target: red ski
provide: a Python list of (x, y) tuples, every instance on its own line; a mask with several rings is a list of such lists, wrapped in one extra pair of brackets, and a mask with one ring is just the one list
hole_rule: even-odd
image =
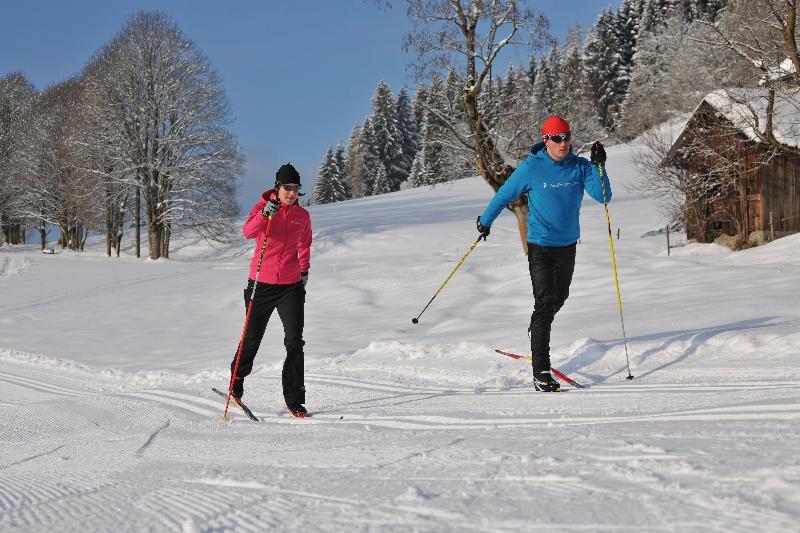
[[(551, 371), (555, 377), (564, 382), (574, 387), (579, 388), (586, 388), (585, 386), (573, 380), (554, 367), (551, 367)], [(507, 356), (514, 359), (522, 359), (532, 361), (532, 356), (521, 355), (508, 352), (497, 349), (495, 351), (500, 354)]]

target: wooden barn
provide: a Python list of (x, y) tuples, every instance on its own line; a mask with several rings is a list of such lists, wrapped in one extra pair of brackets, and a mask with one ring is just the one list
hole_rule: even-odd
[[(735, 235), (740, 245), (755, 244), (800, 231), (800, 92), (779, 91), (770, 105), (770, 94), (776, 91), (765, 88), (748, 89), (725, 89), (708, 94), (696, 109), (684, 129), (669, 150), (664, 163), (687, 171), (688, 181), (684, 214), (688, 238), (709, 243), (722, 234)], [(768, 108), (774, 108), (771, 131), (777, 141), (790, 147), (793, 151), (773, 150), (763, 138), (767, 130)]]

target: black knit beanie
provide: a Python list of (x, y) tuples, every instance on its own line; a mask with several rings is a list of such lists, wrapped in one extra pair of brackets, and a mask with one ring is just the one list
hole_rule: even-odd
[(300, 176), (296, 169), (289, 163), (288, 163), (281, 166), (276, 173), (276, 186), (281, 185), (293, 183), (294, 184), (300, 185)]

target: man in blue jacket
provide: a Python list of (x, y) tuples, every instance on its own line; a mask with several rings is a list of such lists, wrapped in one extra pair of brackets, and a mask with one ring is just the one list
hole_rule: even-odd
[[(529, 213), (527, 219), (528, 258), (534, 297), (534, 309), (531, 317), (530, 330), (534, 387), (539, 391), (550, 392), (560, 391), (560, 386), (550, 373), (550, 333), (555, 314), (560, 310), (568, 296), (575, 263), (576, 244), (580, 236), (579, 215), (584, 190), (599, 203), (604, 201), (598, 165), (604, 165), (606, 156), (603, 146), (597, 141), (592, 148), (590, 161), (573, 153), (570, 143), (571, 131), (569, 124), (561, 116), (553, 115), (544, 121), (541, 129), (542, 141), (531, 147), (531, 155), (517, 168), (500, 188), (477, 221), (477, 229), (484, 240), (489, 235), (491, 224), (504, 208), (523, 194), (527, 194)], [(611, 199), (610, 183), (604, 171), (606, 201)]]

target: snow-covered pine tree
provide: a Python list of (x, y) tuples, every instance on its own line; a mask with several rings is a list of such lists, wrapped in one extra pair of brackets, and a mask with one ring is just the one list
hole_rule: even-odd
[(624, 73), (625, 77), (624, 90), (627, 93), (632, 67), (633, 69), (633, 55), (635, 55), (637, 39), (639, 32), (639, 21), (641, 16), (642, 0), (624, 0), (615, 17), (614, 31), (620, 57), (619, 73)]
[(352, 191), (351, 180), (349, 172), (349, 168), (347, 162), (347, 158), (345, 154), (346, 148), (341, 142), (337, 146), (335, 153), (335, 159), (339, 175), (339, 179), (343, 187), (346, 199), (352, 198)]
[(421, 167), (424, 173), (417, 179), (425, 184), (433, 184), (449, 180), (449, 176), (445, 173), (448, 157), (444, 143), (447, 138), (448, 131), (440, 115), (445, 115), (450, 108), (445, 92), (445, 87), (442, 79), (438, 74), (434, 74), (427, 98), (427, 109), (423, 123), (423, 132), (420, 141), (420, 152), (423, 152)]
[(398, 120), (398, 126), (401, 134), (402, 142), (401, 167), (407, 178), (410, 173), (412, 164), (417, 151), (417, 126), (414, 118), (411, 104), (407, 88), (403, 86), (398, 95), (396, 106), (396, 112)]
[(672, 17), (677, 16), (686, 22), (691, 22), (694, 20), (696, 11), (696, 4), (695, 0), (673, 0), (668, 12), (668, 17)]
[(464, 108), (463, 93), (464, 81), (459, 75), (455, 68), (449, 69), (445, 80), (444, 101), (444, 105), (443, 109), (446, 110), (446, 114), (451, 117), (456, 121), (464, 121), (466, 113)]
[(554, 46), (546, 57), (544, 54), (540, 59), (536, 74), (533, 91), (536, 113), (534, 116), (534, 123), (540, 123), (548, 116), (554, 113), (558, 98), (555, 98), (557, 87), (557, 81), (555, 69), (560, 69), (560, 62), (557, 50)]
[(311, 203), (315, 205), (333, 203), (347, 199), (345, 193), (343, 186), (340, 180), (339, 171), (333, 149), (329, 147), (320, 166), (320, 171), (315, 184)]
[(664, 26), (668, 17), (670, 9), (674, 0), (644, 0), (640, 21), (640, 29), (639, 36), (649, 33), (658, 33)]
[(694, 0), (694, 8), (695, 18), (711, 21), (716, 21), (719, 16), (722, 9), (726, 7), (727, 4), (727, 0)]
[[(633, 137), (669, 118), (673, 110), (682, 107), (678, 102), (686, 92), (692, 91), (691, 87), (673, 87), (673, 75), (670, 71), (674, 66), (682, 70), (683, 66), (673, 64), (673, 58), (684, 45), (689, 24), (680, 17), (673, 17), (668, 22), (665, 30), (662, 34), (648, 33), (640, 35), (633, 63), (628, 93), (621, 109), (619, 124), (623, 135), (627, 137)], [(702, 78), (691, 85), (698, 88), (703, 84)]]
[(518, 91), (515, 72), (513, 65), (509, 65), (506, 76), (505, 82), (502, 86), (502, 92), (501, 105), (506, 108), (510, 106)]
[(538, 59), (536, 53), (531, 54), (526, 72), (530, 85), (535, 83), (537, 68), (538, 70)]
[(403, 167), (402, 158), (403, 154), (402, 137), (398, 124), (396, 105), (389, 86), (382, 80), (376, 89), (372, 99), (372, 113), (370, 120), (374, 134), (374, 147), (382, 164), (385, 168), (391, 191), (399, 190), (400, 185), (407, 177), (407, 172)]
[(573, 145), (577, 151), (584, 145), (604, 136), (604, 131), (600, 123), (585, 79), (581, 52), (580, 29), (576, 28), (569, 32), (561, 62), (560, 73), (558, 78), (556, 92), (561, 96), (556, 101), (555, 112), (567, 119), (571, 125), (573, 137)]
[(392, 192), (389, 183), (388, 179), (388, 175), (384, 166), (382, 165), (378, 165), (377, 173), (375, 177), (374, 186), (372, 193), (373, 195), (384, 194), (390, 192)]
[(350, 178), (351, 194), (351, 198), (359, 198), (363, 196), (363, 184), (366, 171), (364, 165), (361, 142), (362, 132), (362, 125), (356, 123), (351, 131), (348, 141), (347, 150), (347, 158), (348, 174)]
[(602, 11), (587, 38), (584, 56), (585, 75), (604, 127), (612, 130), (616, 124), (621, 104), (626, 95), (625, 87), (628, 81), (622, 63), (615, 28), (616, 17), (609, 8)]
[(380, 155), (380, 151), (377, 142), (371, 119), (367, 117), (361, 130), (361, 135), (359, 143), (359, 151), (362, 163), (363, 171), (363, 175), (361, 181), (361, 196), (369, 196), (373, 194), (375, 178), (378, 171), (378, 167), (383, 165)]
[(420, 142), (422, 126), (426, 111), (425, 107), (426, 105), (428, 94), (428, 89), (426, 85), (420, 84), (417, 88), (412, 106), (412, 113), (415, 130), (417, 133), (416, 139), (417, 143), (416, 150), (421, 149)]
[[(427, 184), (427, 175), (424, 166), (425, 150), (424, 145), (417, 153), (413, 162), (408, 182), (410, 186), (415, 188), (423, 186)], [(426, 126), (423, 122), (423, 129), (419, 132), (421, 136), (424, 136)]]

